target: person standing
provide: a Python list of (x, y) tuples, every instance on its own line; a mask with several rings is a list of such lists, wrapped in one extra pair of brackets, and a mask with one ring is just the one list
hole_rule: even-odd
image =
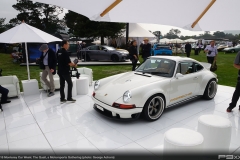
[(132, 62), (132, 71), (136, 70), (135, 69), (139, 58), (138, 57), (137, 44), (136, 40), (133, 40), (131, 43), (131, 45), (129, 49), (129, 53), (130, 59)]
[[(53, 75), (56, 74), (56, 62), (57, 64), (56, 56), (55, 52), (53, 50), (49, 48), (47, 44), (42, 44), (40, 48), (39, 49), (42, 53), (40, 59), (43, 63), (45, 67), (42, 72), (42, 79), (48, 87), (50, 91), (49, 90), (48, 97), (55, 95), (54, 94), (55, 89)], [(46, 78), (48, 75), (49, 79), (49, 80)]]
[[(57, 55), (58, 59), (58, 73), (60, 80), (60, 102), (63, 103), (67, 101), (73, 102), (77, 101), (76, 100), (72, 98), (72, 86), (73, 88), (72, 80), (70, 74), (70, 66), (73, 67), (77, 67), (77, 64), (72, 63), (70, 59), (69, 55), (67, 51), (69, 48), (69, 42), (65, 40), (63, 41), (62, 42), (62, 48), (58, 51)], [(64, 87), (65, 89), (65, 81), (66, 81), (68, 85), (67, 100), (65, 98)]]
[(190, 55), (192, 47), (190, 43), (188, 41), (185, 46), (185, 51), (187, 55), (187, 57), (190, 57)]
[(211, 44), (207, 46), (204, 51), (205, 51), (206, 54), (207, 52), (207, 59), (208, 63), (213, 64), (215, 62), (216, 62), (218, 51), (217, 52), (217, 47), (215, 45), (215, 41), (213, 40), (209, 43)]
[(81, 53), (82, 47), (80, 43), (78, 41), (77, 43), (77, 58), (80, 59), (81, 59)]
[(197, 43), (197, 47), (194, 49), (196, 50), (195, 55), (199, 55), (201, 51), (203, 46), (202, 41), (200, 41)]
[(12, 101), (7, 100), (9, 91), (8, 89), (3, 87), (0, 85), (0, 89), (1, 99), (0, 106), (0, 110), (3, 111), (1, 103), (2, 104), (9, 103)]
[[(239, 101), (240, 93), (240, 51), (239, 51), (235, 59), (233, 66), (237, 69), (238, 69), (238, 73), (237, 84), (235, 88), (235, 90), (233, 94), (231, 104), (230, 102), (229, 106), (226, 111), (229, 112), (231, 112), (234, 107), (235, 109), (238, 99)], [(239, 105), (239, 109), (240, 111), (240, 107)]]
[(151, 44), (147, 43), (150, 41), (148, 40), (150, 39), (146, 38), (143, 40), (144, 42), (145, 43), (141, 44), (140, 48), (141, 46), (142, 57), (144, 61), (145, 62), (147, 58), (151, 56)]

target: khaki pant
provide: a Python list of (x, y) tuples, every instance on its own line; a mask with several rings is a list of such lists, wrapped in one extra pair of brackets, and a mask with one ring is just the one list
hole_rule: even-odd
[[(53, 74), (51, 72), (49, 68), (49, 66), (45, 66), (45, 70), (42, 71), (42, 79), (48, 87), (50, 90), (50, 92), (54, 92), (55, 90), (54, 82), (53, 78)], [(47, 77), (48, 74), (50, 82), (48, 81), (46, 77)]]

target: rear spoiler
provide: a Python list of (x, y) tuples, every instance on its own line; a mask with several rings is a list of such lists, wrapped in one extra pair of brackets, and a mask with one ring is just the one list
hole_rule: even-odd
[(203, 65), (206, 69), (210, 70), (211, 66), (211, 64), (209, 63), (204, 62), (200, 62), (202, 66)]

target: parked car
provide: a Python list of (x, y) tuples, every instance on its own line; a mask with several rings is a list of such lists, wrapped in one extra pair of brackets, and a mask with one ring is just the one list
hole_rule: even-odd
[(240, 50), (240, 45), (237, 45), (237, 46), (223, 49), (224, 52), (231, 52), (229, 53), (239, 52)]
[(101, 113), (114, 119), (126, 120), (127, 119), (137, 119), (142, 114), (148, 121), (155, 121), (162, 115), (165, 109), (200, 96), (208, 100), (212, 99), (215, 97), (217, 90), (217, 75), (210, 71), (211, 64), (207, 63), (202, 63), (190, 58), (175, 56), (152, 56), (139, 66), (135, 71), (119, 74), (96, 81), (94, 85), (94, 91), (92, 97), (94, 103), (94, 108)]
[(172, 55), (172, 51), (170, 46), (162, 44), (155, 44), (152, 49), (153, 56), (154, 55)]
[(110, 60), (114, 62), (123, 61), (127, 59), (128, 59), (129, 52), (126, 50), (121, 49), (117, 49), (113, 47), (105, 45), (91, 45), (93, 46), (88, 46), (83, 52), (83, 59), (87, 60), (85, 61), (98, 60), (96, 61), (108, 60), (106, 61)]
[(218, 45), (217, 46), (217, 50), (220, 51), (225, 50), (223, 49), (228, 48), (228, 45), (224, 44), (220, 44)]

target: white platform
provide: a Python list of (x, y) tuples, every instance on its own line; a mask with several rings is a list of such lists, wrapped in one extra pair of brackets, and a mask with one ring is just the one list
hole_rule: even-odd
[(21, 81), (22, 83), (23, 90), (24, 96), (35, 95), (35, 94), (39, 94), (39, 90), (38, 81), (35, 79), (32, 79), (28, 80), (23, 80)]
[[(91, 98), (93, 87), (90, 88), (88, 95), (76, 95), (77, 103), (70, 103), (60, 104), (60, 95), (58, 90), (53, 97), (48, 97), (46, 92), (42, 91), (40, 95), (27, 96), (18, 98), (12, 98), (11, 103), (3, 105), (4, 112), (0, 112), (0, 152), (5, 152), (11, 155), (16, 150), (28, 151), (29, 155), (32, 153), (49, 153), (53, 155), (60, 155), (63, 150), (70, 153), (75, 150), (79, 150), (79, 153), (90, 151), (98, 153), (98, 155), (112, 155), (116, 153), (127, 153), (136, 152), (140, 155), (143, 154), (161, 156), (163, 151), (164, 133), (171, 128), (185, 128), (192, 129), (196, 131), (198, 122), (198, 118), (202, 115), (209, 114), (219, 115), (228, 119), (232, 122), (232, 137), (230, 145), (230, 154), (240, 155), (240, 111), (236, 107), (232, 113), (227, 113), (226, 109), (231, 100), (232, 95), (234, 91), (234, 87), (219, 86), (216, 97), (212, 100), (208, 101), (200, 99), (178, 107), (166, 109), (160, 119), (154, 122), (147, 122), (142, 119), (132, 122), (118, 122), (107, 119), (97, 113), (93, 108), (93, 102)], [(237, 105), (240, 104), (240, 100)]]

